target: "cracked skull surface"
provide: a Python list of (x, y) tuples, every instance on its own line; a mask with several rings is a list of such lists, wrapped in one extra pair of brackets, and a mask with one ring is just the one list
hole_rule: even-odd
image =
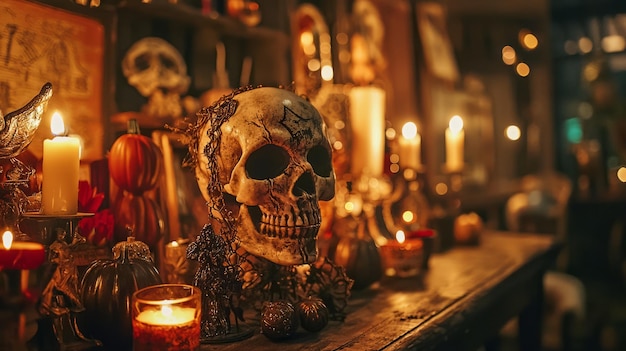
[[(217, 130), (210, 124), (217, 123), (214, 119), (206, 119), (205, 124), (199, 128), (196, 173), (199, 186), (208, 202), (214, 201), (210, 188), (215, 180), (219, 179), (221, 193), (228, 212), (235, 220), (238, 241), (245, 251), (280, 265), (293, 265), (314, 262), (317, 257), (317, 234), (322, 220), (318, 200), (330, 200), (334, 197), (335, 177), (331, 160), (331, 149), (322, 117), (308, 101), (287, 90), (268, 87), (261, 87), (241, 92), (221, 102), (222, 106), (229, 103), (233, 108), (220, 108), (221, 113), (232, 113), (230, 117), (216, 116), (222, 123)], [(212, 211), (213, 216), (224, 216), (224, 212), (217, 214)]]

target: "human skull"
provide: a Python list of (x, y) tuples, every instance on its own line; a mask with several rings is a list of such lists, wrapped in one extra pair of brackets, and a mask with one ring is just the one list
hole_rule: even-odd
[(155, 37), (146, 37), (133, 44), (126, 54), (122, 62), (123, 75), (127, 78), (129, 84), (136, 88), (142, 96), (149, 97), (159, 89), (163, 89), (167, 93), (171, 93), (180, 95), (186, 93), (190, 83), (190, 79), (187, 75), (187, 68), (184, 60), (176, 48), (163, 39)]
[(211, 172), (218, 172), (225, 203), (236, 220), (237, 236), (243, 249), (255, 256), (264, 258), (279, 265), (294, 265), (314, 262), (317, 256), (317, 235), (321, 222), (321, 215), (318, 200), (330, 200), (334, 197), (335, 177), (331, 160), (331, 148), (326, 133), (326, 127), (318, 111), (306, 100), (287, 90), (267, 87), (261, 87), (235, 94), (233, 98), (237, 105), (231, 117), (220, 126), (221, 137), (218, 142), (219, 150), (216, 154), (216, 169), (211, 169), (207, 152), (216, 135), (211, 132), (210, 121), (200, 129), (196, 172), (199, 185), (207, 201), (211, 202), (208, 188), (211, 183)]

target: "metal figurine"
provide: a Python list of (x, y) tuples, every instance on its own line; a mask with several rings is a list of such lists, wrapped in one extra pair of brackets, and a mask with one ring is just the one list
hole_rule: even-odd
[(65, 229), (57, 228), (57, 239), (49, 247), (49, 262), (54, 268), (51, 278), (42, 293), (37, 308), (42, 317), (38, 322), (38, 331), (31, 343), (41, 346), (48, 345), (52, 342), (58, 345), (59, 350), (86, 350), (101, 346), (100, 341), (87, 338), (79, 329), (76, 318), (78, 313), (84, 311), (84, 307), (79, 297), (78, 272), (74, 259), (73, 250), (77, 245), (85, 243), (86, 239), (75, 232), (68, 243), (67, 233)]
[[(248, 337), (252, 334), (252, 330), (239, 325), (239, 321), (244, 322), (243, 310), (239, 304), (239, 299), (242, 289), (242, 285), (239, 279), (239, 269), (237, 265), (231, 264), (229, 258), (232, 254), (229, 244), (221, 237), (216, 235), (211, 225), (205, 225), (196, 240), (188, 245), (187, 258), (198, 261), (198, 266), (192, 283), (202, 291), (202, 308), (201, 339), (203, 343), (218, 343), (239, 340)], [(235, 329), (231, 323), (231, 313), (234, 317)]]

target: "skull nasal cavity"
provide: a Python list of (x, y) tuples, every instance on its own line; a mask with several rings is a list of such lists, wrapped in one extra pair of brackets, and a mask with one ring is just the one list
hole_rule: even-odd
[(300, 196), (304, 194), (304, 193), (312, 195), (316, 193), (315, 183), (313, 177), (311, 173), (307, 172), (302, 175), (296, 182), (292, 191), (293, 195)]
[(286, 150), (278, 146), (271, 144), (267, 144), (251, 153), (245, 165), (246, 172), (250, 178), (258, 180), (269, 179), (274, 178), (283, 173), (289, 164), (290, 160), (290, 156)]

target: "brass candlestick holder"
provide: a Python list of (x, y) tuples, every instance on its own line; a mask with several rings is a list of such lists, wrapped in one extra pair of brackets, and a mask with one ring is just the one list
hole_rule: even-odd
[(78, 321), (80, 313), (84, 311), (79, 292), (79, 266), (86, 266), (96, 258), (90, 250), (85, 238), (78, 233), (76, 229), (79, 219), (95, 215), (91, 213), (81, 213), (62, 215), (49, 215), (31, 212), (22, 214), (23, 219), (35, 220), (39, 225), (40, 229), (39, 233), (40, 241), (47, 247), (48, 259), (46, 266), (46, 273), (47, 282), (37, 303), (37, 310), (40, 316), (37, 322), (38, 328), (36, 333), (28, 343), (30, 348), (36, 350), (52, 349), (59, 350), (93, 350), (102, 346), (100, 341), (88, 338), (81, 332)]

